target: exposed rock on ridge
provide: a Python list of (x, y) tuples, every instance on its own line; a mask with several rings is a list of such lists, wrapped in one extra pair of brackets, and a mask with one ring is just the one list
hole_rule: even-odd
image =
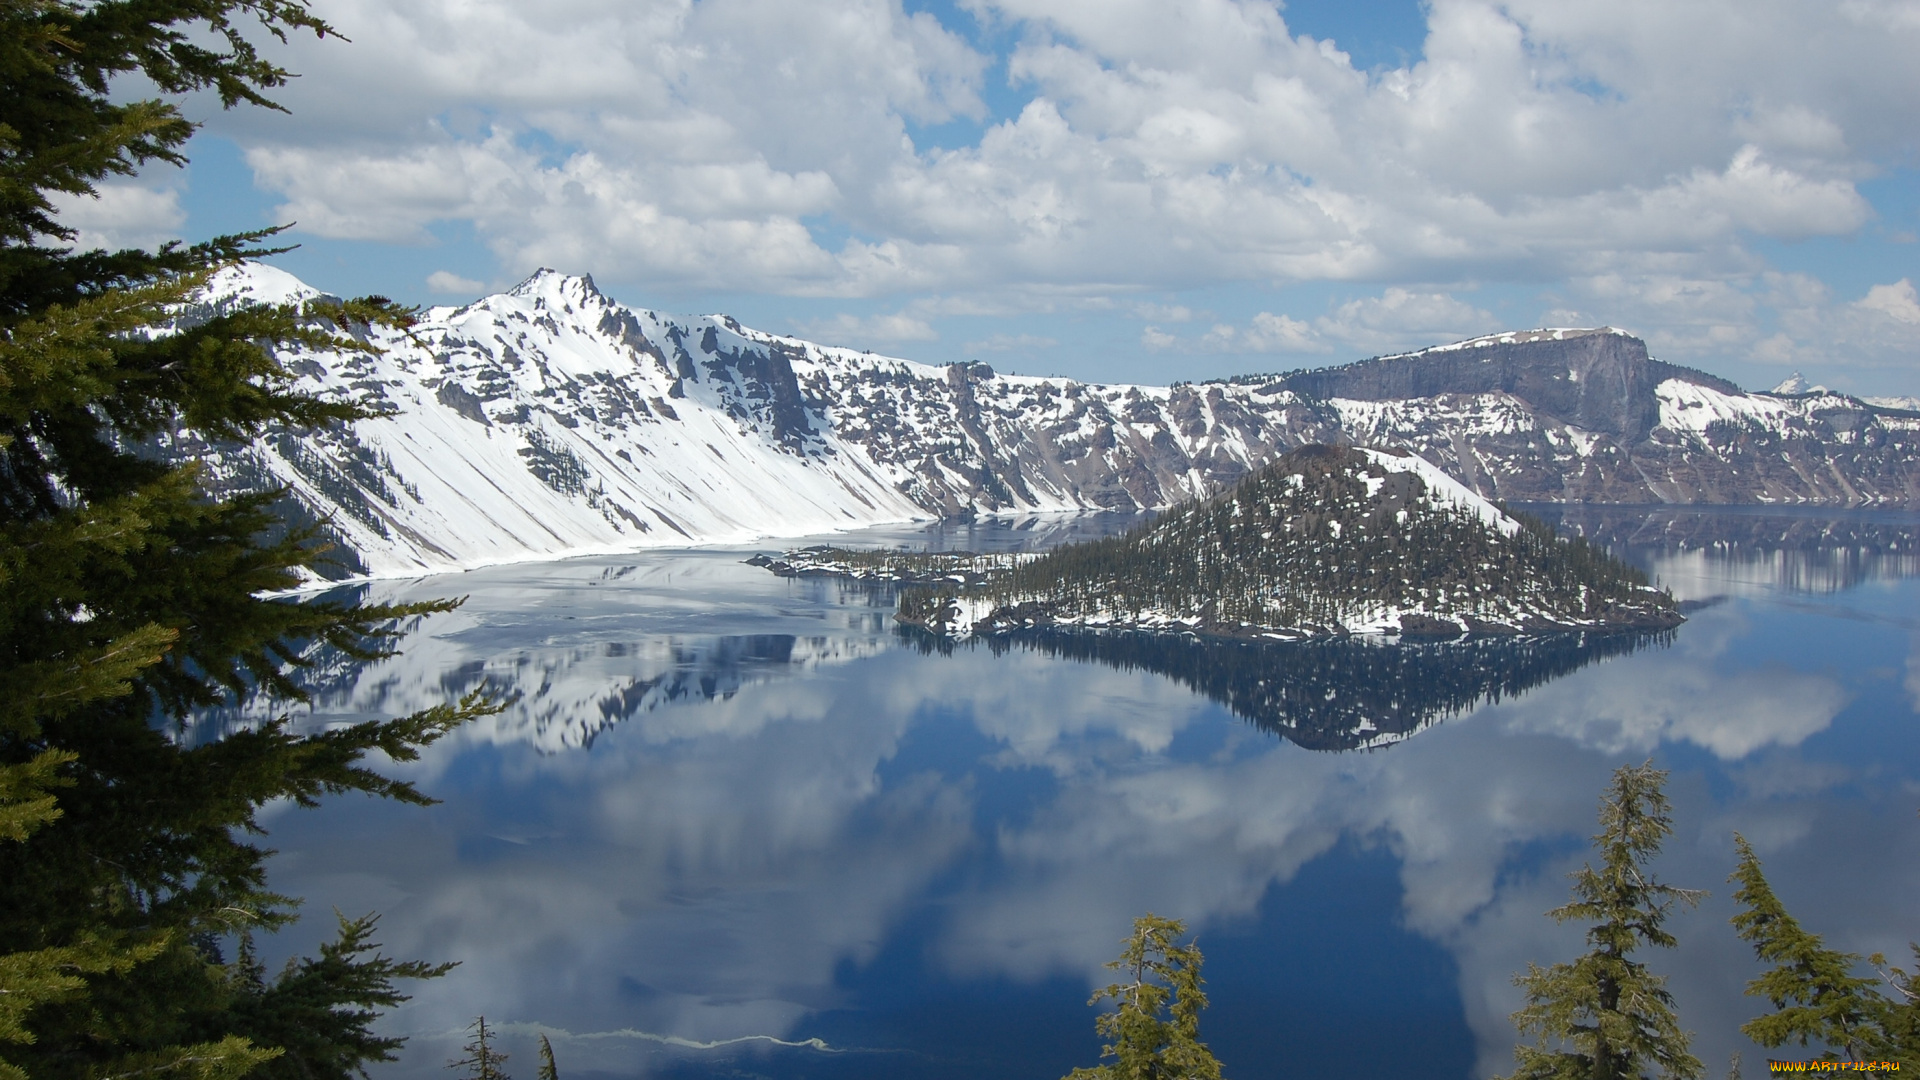
[[(998, 374), (983, 364), (928, 366), (754, 331), (724, 316), (673, 317), (612, 302), (587, 279), (543, 270), (510, 292), (457, 308), (432, 308), (410, 334), (373, 333), (386, 355), (320, 354), (283, 357), (307, 389), (362, 397), (397, 414), (331, 433), (272, 433), (249, 447), (208, 447), (184, 432), (163, 450), (206, 461), (215, 480), (236, 487), (288, 485), (300, 514), (329, 519), (347, 573), (406, 574), (521, 558), (819, 532), (928, 515), (1161, 507), (1223, 490), (1278, 454), (1311, 442), (1408, 447), (1486, 497), (1533, 501), (1920, 504), (1920, 416), (1829, 393), (1789, 397), (1739, 393), (1730, 383), (1648, 358), (1643, 342), (1617, 331), (1541, 331), (1506, 335), (1321, 371), (1171, 387), (1111, 386)], [(245, 266), (221, 276), (205, 301), (213, 309), (245, 299), (295, 300), (319, 294), (271, 267)]]

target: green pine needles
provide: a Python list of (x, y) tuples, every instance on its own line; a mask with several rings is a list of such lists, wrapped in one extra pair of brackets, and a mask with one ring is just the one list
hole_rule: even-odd
[[(459, 1071), (458, 1080), (512, 1080), (503, 1068), (510, 1055), (493, 1047), (497, 1032), (490, 1028), (484, 1016), (479, 1016), (468, 1029), (473, 1037), (462, 1049), (462, 1055), (448, 1062), (446, 1068)], [(543, 1073), (552, 1060), (550, 1046), (543, 1035)]]
[(1096, 1020), (1096, 1029), (1111, 1042), (1102, 1047), (1102, 1058), (1114, 1058), (1113, 1063), (1074, 1070), (1065, 1080), (1221, 1080), (1221, 1065), (1198, 1035), (1199, 1013), (1208, 1004), (1201, 975), (1202, 956), (1196, 944), (1181, 946), (1175, 943), (1185, 931), (1184, 923), (1149, 913), (1136, 919), (1120, 958), (1105, 966), (1122, 973), (1128, 981), (1113, 983), (1095, 992), (1089, 1004), (1111, 999), (1116, 1007)]
[(1573, 875), (1572, 901), (1547, 913), (1557, 921), (1586, 920), (1589, 951), (1572, 962), (1541, 969), (1535, 964), (1515, 981), (1526, 990), (1527, 1004), (1512, 1017), (1521, 1034), (1536, 1036), (1536, 1044), (1516, 1046), (1517, 1068), (1508, 1080), (1637, 1080), (1653, 1072), (1662, 1077), (1687, 1080), (1703, 1075), (1703, 1064), (1689, 1052), (1690, 1035), (1682, 1030), (1664, 977), (1654, 974), (1633, 956), (1642, 945), (1671, 948), (1676, 940), (1663, 927), (1675, 904), (1694, 905), (1706, 894), (1657, 882), (1646, 869), (1671, 831), (1670, 805), (1662, 790), (1666, 774), (1648, 764), (1618, 768), (1600, 801), (1600, 832), (1592, 839), (1602, 865), (1587, 865)]
[(1877, 979), (1856, 974), (1863, 958), (1826, 947), (1821, 936), (1806, 931), (1778, 899), (1762, 872), (1761, 864), (1745, 837), (1735, 836), (1740, 863), (1730, 880), (1740, 883), (1734, 897), (1744, 908), (1731, 920), (1740, 937), (1753, 945), (1757, 958), (1771, 966), (1745, 988), (1748, 995), (1767, 999), (1775, 1011), (1747, 1022), (1740, 1030), (1762, 1047), (1818, 1047), (1826, 1061), (1897, 1061), (1908, 1067), (1920, 1067), (1920, 1003), (1912, 977), (1876, 954), (1870, 961), (1883, 977)]
[(1582, 539), (1564, 540), (1547, 524), (1512, 514), (1522, 527), (1506, 531), (1432, 493), (1417, 472), (1390, 470), (1359, 449), (1313, 445), (1290, 452), (1215, 498), (1186, 503), (1122, 535), (1058, 547), (1038, 558), (1017, 562), (970, 587), (945, 584), (902, 592), (897, 613), (902, 622), (944, 631), (960, 602), (993, 612), (971, 624), (993, 630), (1059, 624), (1173, 628), (1220, 636), (1334, 636), (1394, 613), (1407, 633), (1514, 632), (1605, 626), (1670, 627), (1682, 621), (1670, 596), (1648, 587), (1644, 574)]
[[(311, 805), (326, 795), (355, 790), (421, 804), (431, 800), (361, 763), (374, 751), (400, 762), (490, 705), (478, 696), (406, 717), (299, 736), (282, 720), (197, 748), (168, 736), (191, 711), (260, 692), (300, 700), (291, 672), (317, 643), (363, 659), (391, 654), (398, 619), (451, 606), (287, 602), (267, 595), (299, 583), (323, 554), (310, 531), (288, 530), (272, 509), (275, 493), (215, 498), (194, 468), (158, 462), (141, 448), (185, 429), (210, 439), (247, 440), (269, 430), (347, 423), (370, 410), (298, 392), (274, 347), (362, 350), (367, 322), (404, 324), (408, 313), (379, 298), (294, 308), (244, 307), (189, 325), (176, 312), (215, 271), (261, 249), (266, 232), (150, 251), (79, 251), (52, 207), (53, 194), (92, 195), (98, 182), (157, 161), (179, 164), (194, 127), (168, 99), (210, 90), (226, 105), (261, 104), (290, 74), (260, 56), (248, 35), (333, 34), (300, 0), (0, 0), (0, 1080), (272, 1076), (342, 1079), (391, 1056), (399, 1041), (370, 1033), (377, 1011), (404, 1000), (396, 981), (437, 975), (445, 967), (381, 957), (370, 918), (342, 920), (337, 939), (270, 978), (255, 961), (251, 935), (289, 922), (295, 902), (267, 891), (257, 810), (276, 799)], [(152, 86), (163, 99), (126, 100), (134, 85)]]
[[(1632, 956), (1642, 946), (1672, 947), (1676, 941), (1663, 925), (1676, 905), (1692, 906), (1705, 894), (1660, 883), (1646, 869), (1671, 831), (1670, 807), (1662, 789), (1667, 774), (1646, 764), (1616, 770), (1600, 803), (1601, 832), (1592, 839), (1602, 865), (1574, 873), (1573, 901), (1547, 914), (1559, 921), (1588, 920), (1588, 953), (1545, 970), (1533, 965), (1515, 980), (1527, 993), (1527, 1005), (1512, 1015), (1518, 1029), (1537, 1040), (1514, 1050), (1519, 1066), (1509, 1080), (1641, 1080), (1646, 1077), (1695, 1078), (1703, 1075), (1664, 981)], [(1741, 907), (1730, 922), (1768, 969), (1747, 985), (1746, 994), (1766, 999), (1773, 1010), (1742, 1025), (1741, 1032), (1762, 1046), (1810, 1048), (1828, 1062), (1898, 1063), (1905, 1068), (1920, 1068), (1920, 987), (1915, 976), (1875, 955), (1867, 959), (1878, 978), (1859, 973), (1862, 957), (1828, 948), (1819, 935), (1806, 931), (1775, 895), (1750, 844), (1736, 833), (1735, 900)]]

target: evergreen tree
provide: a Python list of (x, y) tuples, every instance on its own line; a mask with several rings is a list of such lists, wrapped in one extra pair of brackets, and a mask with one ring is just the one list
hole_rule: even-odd
[(1655, 1069), (1662, 1078), (1695, 1078), (1703, 1075), (1703, 1064), (1689, 1052), (1690, 1035), (1681, 1029), (1665, 980), (1631, 957), (1641, 945), (1672, 947), (1676, 940), (1662, 927), (1675, 903), (1696, 904), (1704, 893), (1659, 883), (1645, 871), (1671, 829), (1669, 804), (1662, 789), (1666, 774), (1648, 764), (1620, 767), (1614, 774), (1600, 802), (1600, 831), (1592, 841), (1602, 860), (1599, 870), (1589, 864), (1573, 875), (1572, 901), (1548, 913), (1555, 921), (1587, 920), (1589, 951), (1574, 961), (1543, 969), (1535, 965), (1514, 980), (1527, 991), (1527, 1005), (1512, 1016), (1521, 1034), (1535, 1036), (1535, 1044), (1516, 1046), (1517, 1067), (1510, 1080), (1639, 1080)]
[(540, 1038), (540, 1057), (541, 1061), (537, 1075), (538, 1080), (558, 1080), (557, 1066), (547, 1034), (542, 1034)]
[[(487, 705), (478, 697), (395, 720), (298, 737), (281, 720), (208, 746), (186, 748), (164, 730), (196, 709), (260, 691), (298, 699), (289, 671), (315, 642), (367, 659), (390, 650), (397, 618), (447, 607), (296, 603), (264, 597), (295, 584), (321, 551), (271, 513), (275, 493), (216, 499), (193, 467), (159, 462), (142, 447), (182, 426), (216, 439), (248, 439), (271, 427), (339, 423), (366, 414), (357, 405), (300, 394), (273, 347), (361, 349), (367, 321), (403, 322), (407, 313), (380, 299), (302, 308), (243, 308), (188, 326), (175, 313), (213, 271), (261, 248), (266, 232), (149, 251), (78, 251), (52, 208), (53, 194), (91, 195), (100, 180), (158, 161), (179, 164), (194, 126), (169, 99), (209, 89), (226, 105), (260, 104), (289, 74), (260, 56), (247, 34), (333, 33), (301, 0), (0, 0), (0, 1078), (153, 1076), (224, 1080), (261, 1069), (334, 1079), (389, 1056), (395, 1043), (368, 1034), (372, 1010), (402, 1000), (392, 981), (442, 970), (370, 955), (371, 920), (347, 920), (323, 955), (266, 980), (250, 960), (225, 962), (222, 942), (287, 922), (292, 902), (267, 891), (255, 813), (266, 802), (357, 790), (424, 804), (421, 794), (360, 764), (371, 750), (401, 761)], [(139, 76), (163, 98), (128, 101), (123, 76)]]
[(1806, 931), (1775, 896), (1749, 843), (1736, 833), (1739, 866), (1729, 880), (1740, 882), (1733, 898), (1744, 907), (1731, 920), (1741, 938), (1753, 944), (1757, 958), (1773, 966), (1746, 986), (1746, 994), (1768, 999), (1776, 1011), (1745, 1023), (1740, 1030), (1755, 1042), (1770, 1049), (1792, 1042), (1802, 1047), (1817, 1045), (1827, 1048), (1826, 1058), (1833, 1061), (1838, 1051), (1851, 1060), (1862, 1060), (1881, 1000), (1872, 980), (1852, 974), (1862, 957), (1826, 948), (1820, 936)]
[[(1731, 920), (1741, 938), (1753, 944), (1757, 958), (1772, 966), (1747, 986), (1746, 994), (1767, 999), (1774, 1011), (1743, 1024), (1740, 1030), (1755, 1042), (1770, 1049), (1788, 1044), (1822, 1047), (1822, 1060), (1893, 1060), (1920, 1066), (1920, 1005), (1911, 976), (1896, 967), (1884, 972), (1894, 997), (1881, 993), (1879, 980), (1855, 974), (1862, 957), (1827, 948), (1820, 935), (1807, 932), (1774, 894), (1749, 843), (1736, 833), (1739, 864), (1730, 879), (1741, 884), (1734, 897), (1743, 907)], [(1874, 967), (1887, 969), (1884, 956), (1871, 957)]]
[(1883, 954), (1869, 956), (1870, 963), (1880, 970), (1887, 984), (1893, 991), (1880, 1010), (1878, 1027), (1868, 1046), (1869, 1056), (1877, 1060), (1893, 1060), (1910, 1069), (1920, 1069), (1920, 944), (1910, 945), (1916, 962), (1914, 973), (1889, 965)]
[[(463, 1055), (448, 1062), (447, 1068), (466, 1070), (460, 1074), (459, 1080), (512, 1080), (502, 1067), (510, 1055), (493, 1049), (492, 1042), (494, 1034), (488, 1027), (484, 1016), (479, 1016), (468, 1030), (474, 1033), (473, 1039), (463, 1047)], [(551, 1057), (549, 1052), (542, 1057)]]
[(1097, 991), (1089, 1001), (1090, 1006), (1111, 998), (1117, 1007), (1097, 1019), (1096, 1028), (1103, 1037), (1113, 1040), (1102, 1047), (1102, 1058), (1115, 1058), (1114, 1063), (1075, 1069), (1065, 1080), (1221, 1080), (1221, 1065), (1198, 1035), (1199, 1012), (1207, 1006), (1201, 973), (1203, 959), (1197, 945), (1175, 945), (1186, 928), (1181, 921), (1161, 918), (1149, 913), (1137, 919), (1120, 958), (1105, 965), (1124, 974), (1130, 981), (1111, 984)]

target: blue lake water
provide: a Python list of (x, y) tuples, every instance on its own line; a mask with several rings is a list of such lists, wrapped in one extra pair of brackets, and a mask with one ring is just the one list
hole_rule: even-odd
[[(318, 726), (419, 708), (483, 682), (521, 695), (509, 712), (454, 734), (397, 772), (443, 802), (427, 810), (347, 797), (313, 810), (271, 807), (272, 887), (307, 898), (307, 918), (273, 942), (285, 952), (312, 948), (334, 909), (379, 912), (388, 954), (462, 962), (383, 1022), (412, 1041), (384, 1077), (441, 1077), (466, 1024), (481, 1013), (501, 1028), (514, 1075), (532, 1076), (538, 1034), (550, 1035), (564, 1077), (1056, 1077), (1099, 1056), (1087, 995), (1138, 913), (1184, 918), (1204, 949), (1211, 1004), (1201, 1029), (1232, 1077), (1471, 1077), (1509, 1069), (1516, 971), (1576, 954), (1582, 931), (1544, 919), (1585, 854), (1600, 786), (1618, 764), (1651, 759), (1669, 771), (1677, 828), (1657, 869), (1672, 883), (1713, 890), (1702, 908), (1674, 919), (1681, 947), (1653, 954), (1713, 1075), (1739, 1050), (1753, 1073), (1767, 1055), (1737, 1035), (1758, 1002), (1741, 994), (1757, 967), (1729, 927), (1733, 832), (1748, 836), (1793, 912), (1842, 949), (1901, 953), (1920, 932), (1920, 563), (1914, 515), (1612, 512), (1568, 515), (1562, 525), (1606, 538), (1693, 603), (1689, 622), (1667, 636), (1402, 646), (1362, 643), (1254, 650), (1145, 639), (1071, 638), (945, 649), (895, 632), (889, 595), (830, 581), (780, 579), (740, 561), (757, 549), (676, 551), (505, 567), (370, 589), (382, 600), (467, 595), (465, 608), (421, 623), (401, 657), (370, 666), (322, 664), (298, 723)], [(1037, 547), (1114, 527), (1110, 519), (881, 530), (834, 539), (852, 546)], [(203, 738), (235, 718), (207, 717)]]

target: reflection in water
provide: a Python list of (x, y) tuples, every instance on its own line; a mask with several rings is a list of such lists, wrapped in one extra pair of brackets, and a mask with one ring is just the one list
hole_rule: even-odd
[(1563, 533), (1585, 536), (1640, 564), (1684, 600), (1768, 588), (1829, 594), (1871, 581), (1920, 577), (1920, 516), (1910, 511), (1863, 511), (1837, 513), (1828, 508), (1800, 512), (1779, 508), (1608, 507), (1595, 505), (1527, 504), (1523, 509), (1558, 526)]
[[(1586, 853), (1599, 785), (1622, 760), (1670, 766), (1677, 822), (1662, 876), (1715, 894), (1676, 926), (1681, 948), (1659, 957), (1704, 1059), (1763, 1056), (1737, 1033), (1759, 1006), (1743, 994), (1752, 955), (1727, 927), (1733, 830), (1755, 841), (1793, 911), (1842, 950), (1897, 953), (1920, 929), (1899, 899), (1919, 888), (1920, 642), (1878, 616), (1920, 609), (1920, 580), (1809, 598), (1741, 584), (1751, 565), (1704, 548), (1702, 594), (1730, 596), (1666, 635), (1253, 646), (1141, 635), (1054, 635), (940, 654), (893, 631), (884, 598), (822, 582), (788, 582), (741, 563), (753, 550), (676, 552), (480, 571), (457, 578), (372, 586), (376, 600), (469, 594), (461, 611), (423, 623), (398, 657), (372, 665), (320, 665), (301, 724), (325, 725), (419, 708), (484, 680), (521, 694), (512, 711), (459, 731), (398, 771), (444, 802), (427, 810), (356, 800), (270, 810), (273, 888), (308, 898), (309, 912), (380, 910), (387, 953), (463, 962), (396, 1011), (386, 1030), (414, 1038), (387, 1080), (439, 1079), (474, 1014), (498, 1023), (520, 1062), (549, 1033), (570, 1080), (743, 1076), (821, 1080), (970, 1080), (982, 1076), (1056, 1076), (1099, 1055), (1085, 998), (1133, 917), (1148, 909), (1188, 919), (1208, 951), (1208, 1038), (1238, 1080), (1294, 1077), (1339, 1060), (1342, 1076), (1465, 1079), (1509, 1070), (1515, 971), (1577, 954), (1581, 930), (1544, 919)], [(1038, 532), (976, 522), (968, 535), (920, 537), (905, 529), (836, 542), (1005, 548)], [(310, 950), (328, 920), (309, 917), (270, 947)], [(1879, 889), (1832, 889), (1835, 867), (1871, 868)], [(1424, 730), (1388, 755), (1303, 752), (1388, 742)], [(1355, 1054), (1354, 1032), (1393, 1032)]]
[[(863, 637), (781, 634), (750, 634), (662, 638), (519, 650), (486, 658), (450, 658), (429, 639), (405, 656), (371, 665), (339, 661), (335, 652), (316, 657), (314, 666), (296, 673), (295, 683), (311, 696), (310, 707), (294, 715), (296, 730), (321, 729), (340, 716), (364, 713), (407, 714), (482, 688), (511, 703), (503, 713), (472, 722), (467, 728), (497, 742), (525, 742), (550, 753), (589, 748), (609, 728), (670, 706), (730, 699), (745, 688), (872, 656), (891, 647), (878, 633)], [(258, 699), (242, 707), (206, 710), (188, 721), (183, 736), (193, 744), (209, 742), (286, 712), (284, 702)]]
[[(1126, 671), (1143, 670), (1168, 677), (1207, 696), (1258, 727), (1308, 749), (1338, 751), (1394, 744), (1441, 720), (1513, 696), (1606, 658), (1672, 643), (1674, 631), (1573, 632), (1538, 636), (1467, 637), (1453, 640), (1388, 643), (1361, 638), (1282, 642), (1252, 642), (1132, 631), (1046, 630), (995, 636), (984, 640), (996, 656), (1018, 648), (1067, 659), (1098, 662)], [(949, 638), (903, 628), (901, 634), (925, 652), (952, 653), (956, 644)]]

